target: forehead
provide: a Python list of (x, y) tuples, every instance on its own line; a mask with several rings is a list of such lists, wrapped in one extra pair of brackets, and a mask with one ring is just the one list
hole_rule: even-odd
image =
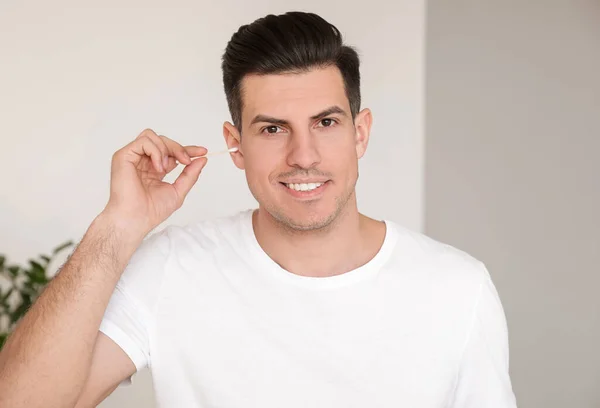
[(258, 114), (265, 114), (283, 119), (287, 119), (300, 116), (309, 117), (325, 108), (336, 105), (349, 112), (349, 103), (346, 96), (343, 78), (336, 66), (314, 69), (307, 72), (295, 73), (260, 75), (248, 75), (242, 80), (243, 115), (243, 122), (247, 124), (249, 119)]

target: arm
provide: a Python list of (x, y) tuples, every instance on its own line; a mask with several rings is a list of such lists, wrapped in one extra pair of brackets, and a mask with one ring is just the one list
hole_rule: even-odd
[(119, 384), (134, 374), (137, 369), (134, 364), (119, 346), (103, 333), (99, 332), (94, 349), (89, 376), (74, 408), (81, 408), (96, 407), (117, 388)]
[[(53, 406), (73, 406), (84, 387), (94, 358), (93, 350), (97, 346), (112, 359), (118, 360), (120, 368), (132, 364), (125, 354), (121, 355), (101, 342), (97, 345), (98, 329), (105, 309), (116, 284), (128, 261), (143, 238), (143, 234), (137, 234), (120, 227), (119, 223), (102, 213), (94, 220), (77, 248), (62, 269), (49, 284), (9, 338), (0, 355), (0, 406), (20, 407)], [(117, 373), (122, 376), (128, 373), (121, 370)], [(121, 378), (112, 378), (111, 382), (118, 382)]]
[(473, 314), (472, 325), (463, 351), (452, 402), (448, 408), (516, 408), (516, 400), (513, 391), (509, 371), (509, 348), (507, 322), (500, 299), (487, 269), (483, 266), (482, 281), (480, 287), (479, 297)]
[[(105, 208), (93, 221), (75, 251), (19, 323), (0, 353), (0, 407), (68, 407), (93, 405), (105, 398), (121, 382), (135, 371), (135, 364), (119, 346), (99, 331), (106, 309), (122, 275), (146, 235), (178, 209), (197, 180), (207, 160), (202, 158), (192, 161), (191, 157), (203, 156), (208, 150), (198, 146), (184, 147), (166, 137), (157, 135), (147, 128), (132, 142), (114, 153), (111, 165), (110, 197)], [(178, 161), (186, 166), (173, 184), (161, 180), (178, 165)]]

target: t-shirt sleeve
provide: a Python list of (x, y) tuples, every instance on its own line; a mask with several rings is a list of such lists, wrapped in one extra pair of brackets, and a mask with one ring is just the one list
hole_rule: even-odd
[[(130, 358), (138, 371), (151, 366), (150, 340), (155, 324), (155, 309), (170, 248), (170, 244), (168, 235), (169, 227), (146, 237), (131, 257), (112, 294), (100, 325), (99, 330), (114, 341)], [(121, 385), (131, 385), (131, 377), (121, 383)]]
[(499, 296), (486, 267), (483, 265), (483, 280), (480, 287), (479, 297), (473, 317), (472, 326), (465, 345), (457, 380), (452, 408), (513, 408), (517, 407), (509, 373), (509, 352), (507, 324), (504, 312)]

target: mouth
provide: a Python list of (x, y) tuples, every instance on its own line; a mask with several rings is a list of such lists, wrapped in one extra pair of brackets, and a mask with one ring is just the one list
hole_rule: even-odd
[(303, 183), (288, 183), (280, 182), (287, 192), (296, 198), (313, 198), (321, 194), (330, 184), (330, 180), (327, 181)]

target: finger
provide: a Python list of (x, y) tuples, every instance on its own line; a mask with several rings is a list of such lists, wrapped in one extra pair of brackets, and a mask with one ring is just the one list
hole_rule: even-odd
[(167, 160), (168, 156), (168, 150), (158, 135), (151, 129), (146, 129), (137, 137), (141, 138), (145, 137), (150, 138), (159, 149), (161, 154), (161, 159), (162, 167), (165, 168), (169, 165)]
[(162, 155), (160, 149), (156, 145), (149, 137), (143, 136), (144, 137), (137, 138), (125, 148), (125, 153), (132, 153), (132, 155), (126, 155), (127, 159), (135, 165), (139, 164), (143, 157), (149, 156), (154, 166), (158, 172), (163, 172), (164, 168), (162, 162)]
[(169, 157), (168, 162), (168, 164), (166, 168), (166, 172), (167, 174), (174, 170), (179, 164), (179, 163), (175, 158), (171, 157)]
[(167, 147), (171, 156), (175, 157), (178, 161), (186, 165), (191, 163), (191, 159), (189, 155), (183, 146), (177, 142), (165, 136), (160, 135), (160, 137), (163, 142)]
[(147, 137), (151, 139), (157, 146), (161, 151), (161, 153), (167, 154), (167, 147), (162, 145), (162, 142), (157, 134), (151, 129), (147, 128), (138, 135), (136, 139)]
[(152, 129), (146, 128), (135, 138), (138, 139), (145, 136), (150, 133), (155, 133)]
[(162, 157), (163, 168), (166, 168), (168, 164), (169, 150), (167, 146), (165, 144), (161, 137), (154, 132), (150, 131), (146, 133), (147, 138), (148, 137), (157, 145), (160, 150)]
[(180, 202), (184, 202), (183, 201), (193, 186), (197, 181), (202, 170), (206, 164), (208, 159), (204, 158), (199, 158), (201, 159), (194, 160), (191, 164), (187, 165), (179, 176), (173, 184), (174, 187), (177, 192)]
[(199, 146), (185, 146), (185, 150), (186, 150), (190, 157), (198, 157), (203, 155), (207, 153), (208, 151), (205, 147)]

